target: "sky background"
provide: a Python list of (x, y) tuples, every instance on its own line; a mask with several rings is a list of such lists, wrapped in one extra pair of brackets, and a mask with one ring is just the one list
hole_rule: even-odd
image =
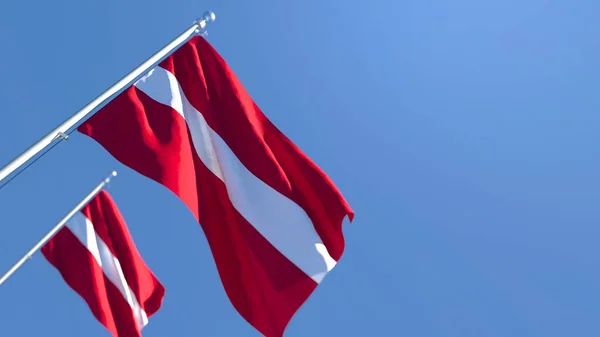
[[(355, 222), (344, 227), (347, 243), (344, 257), (293, 318), (285, 337), (328, 336), (498, 337), (598, 336), (600, 332), (600, 94), (599, 1), (518, 0), (490, 1), (469, 0), (289, 1), (93, 0), (1, 1), (0, 6), (0, 102), (0, 165), (4, 165), (172, 39), (210, 8), (218, 18), (209, 28), (208, 41), (220, 52), (270, 119), (330, 175), (356, 212)], [(164, 305), (143, 331), (144, 337), (186, 336), (260, 336), (233, 308), (224, 292), (203, 233), (186, 207), (170, 191), (118, 163), (94, 141), (75, 132), (68, 142), (62, 143), (0, 191), (0, 272), (6, 271), (113, 168), (119, 172), (108, 189), (120, 208), (140, 252), (167, 289)], [(109, 337), (108, 332), (97, 322), (81, 299), (39, 253), (0, 287), (0, 336)]]

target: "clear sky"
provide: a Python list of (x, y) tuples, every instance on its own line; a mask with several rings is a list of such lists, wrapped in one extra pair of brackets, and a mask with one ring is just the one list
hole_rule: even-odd
[[(596, 336), (600, 334), (600, 156), (600, 94), (599, 1), (507, 0), (378, 1), (336, 0), (324, 1), (56, 0), (52, 1), (3, 1), (0, 9), (1, 75), (0, 165), (4, 165), (190, 25), (207, 9), (215, 11), (218, 20), (210, 27), (208, 40), (224, 57), (269, 118), (331, 176), (356, 212), (356, 222), (345, 226), (347, 245), (345, 255), (290, 323), (285, 337), (328, 336), (503, 337)], [(184, 205), (168, 190), (118, 163), (94, 141), (76, 133), (0, 191), (0, 273), (6, 270), (113, 168), (120, 173), (108, 189), (119, 206), (142, 255), (168, 290), (162, 308), (143, 331), (144, 337), (185, 336), (258, 336), (257, 332), (238, 315), (224, 293), (202, 231)], [(39, 253), (0, 288), (0, 336), (108, 337), (107, 331)]]

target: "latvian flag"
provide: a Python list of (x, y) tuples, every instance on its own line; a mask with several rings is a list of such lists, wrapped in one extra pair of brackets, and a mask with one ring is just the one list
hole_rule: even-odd
[(67, 284), (85, 300), (94, 316), (103, 324), (114, 337), (140, 337), (142, 328), (148, 323), (148, 319), (161, 307), (165, 289), (145, 263), (137, 250), (119, 210), (107, 192), (102, 191), (79, 212), (74, 215), (67, 223), (41, 250), (46, 259), (58, 270)]
[(353, 212), (330, 178), (277, 128), (263, 114), (224, 60), (203, 37), (195, 36), (79, 127), (79, 131), (94, 139), (123, 164), (167, 187), (185, 203), (204, 230), (226, 293), (237, 311), (266, 337), (280, 337), (293, 315), (341, 258), (345, 246), (341, 223), (346, 216), (352, 221)]

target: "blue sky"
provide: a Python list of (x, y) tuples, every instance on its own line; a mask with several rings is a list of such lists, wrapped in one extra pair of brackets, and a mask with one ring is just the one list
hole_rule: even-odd
[[(425, 337), (594, 336), (600, 334), (600, 256), (597, 242), (600, 235), (600, 190), (599, 123), (600, 45), (597, 1), (506, 0), (493, 2), (472, 0), (436, 1), (263, 1), (115, 0), (93, 1), (57, 0), (30, 2), (5, 1), (0, 12), (2, 122), (0, 126), (0, 165), (9, 161), (173, 38), (208, 8), (216, 12), (217, 20), (209, 29), (209, 40), (223, 56), (267, 115), (332, 177), (357, 213), (355, 222), (345, 227), (347, 246), (345, 255), (289, 325), (286, 336), (421, 336)], [(163, 306), (143, 332), (145, 336), (259, 336), (233, 309), (223, 290), (203, 233), (183, 204), (164, 188), (122, 166), (91, 140), (76, 133), (0, 191), (0, 272), (6, 270), (113, 168), (120, 173), (108, 189), (122, 211), (142, 255), (168, 289)], [(85, 305), (39, 254), (0, 287), (0, 327), (3, 336), (109, 336)]]

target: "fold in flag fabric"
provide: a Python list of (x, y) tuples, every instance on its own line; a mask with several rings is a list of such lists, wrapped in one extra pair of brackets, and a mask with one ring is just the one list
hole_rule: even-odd
[(141, 337), (141, 330), (148, 322), (148, 318), (158, 311), (162, 304), (165, 289), (145, 263), (137, 250), (119, 210), (108, 193), (102, 190), (96, 197), (79, 212), (74, 215), (67, 223), (41, 250), (46, 259), (58, 270), (67, 284), (85, 300), (93, 314), (114, 337)]
[(202, 227), (208, 241), (224, 288), (234, 307), (250, 324), (267, 337), (281, 337), (291, 318), (341, 257), (345, 246), (341, 223), (347, 215), (351, 222), (354, 213), (330, 178), (276, 127), (263, 114), (223, 59), (204, 38), (196, 35), (133, 85), (119, 95), (78, 128), (80, 132), (94, 139), (121, 163), (167, 187), (185, 203)]

